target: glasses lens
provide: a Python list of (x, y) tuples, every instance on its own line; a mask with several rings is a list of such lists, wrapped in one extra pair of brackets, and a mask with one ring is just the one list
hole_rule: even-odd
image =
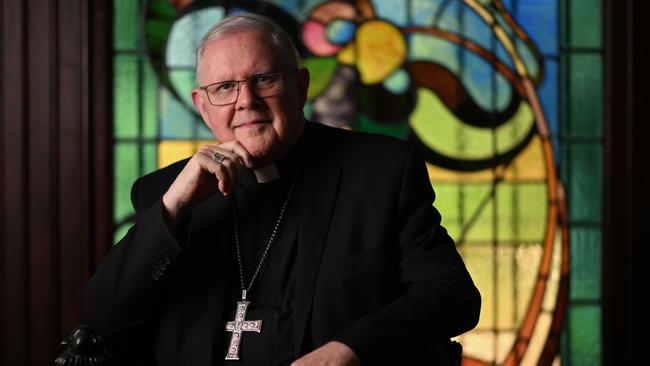
[(245, 80), (239, 81), (227, 81), (211, 85), (205, 88), (210, 103), (216, 106), (226, 105), (235, 103), (241, 90), (241, 83), (246, 83), (250, 91), (257, 97), (262, 98), (273, 96), (279, 94), (282, 90), (282, 72), (255, 75)]
[(257, 75), (252, 77), (248, 80), (248, 83), (255, 95), (262, 98), (271, 96), (276, 95), (281, 92), (282, 88), (282, 73), (272, 73), (268, 74)]
[(238, 92), (238, 81), (228, 81), (226, 82), (220, 83), (209, 86), (206, 90), (208, 97), (210, 101), (213, 105), (222, 105), (234, 103), (237, 98)]

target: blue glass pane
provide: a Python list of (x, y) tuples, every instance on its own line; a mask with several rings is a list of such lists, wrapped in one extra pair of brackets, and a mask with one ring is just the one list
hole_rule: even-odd
[(187, 107), (166, 90), (161, 90), (159, 95), (160, 101), (160, 139), (191, 139), (193, 135), (195, 116)]
[(481, 45), (484, 49), (488, 50), (492, 49), (492, 44), (494, 37), (491, 29), (479, 15), (474, 11), (468, 8), (464, 8), (462, 12), (462, 19), (464, 32), (464, 36)]
[(556, 1), (524, 0), (517, 1), (517, 9), (516, 18), (519, 24), (523, 25), (524, 30), (529, 34), (542, 53), (546, 55), (557, 55), (559, 47), (558, 42), (558, 24), (557, 20), (558, 10), (558, 5)]
[(559, 139), (556, 137), (559, 132), (559, 95), (558, 91), (559, 85), (559, 67), (557, 59), (547, 58), (544, 61), (544, 77), (538, 88), (538, 95), (551, 133), (554, 138), (553, 140), (554, 156), (556, 160), (556, 165), (559, 161), (560, 154), (559, 147)]
[(410, 14), (411, 18), (411, 24), (415, 26), (423, 26), (427, 27), (434, 24), (435, 17), (439, 10), (442, 2), (443, 3), (447, 1), (443, 0), (413, 0), (410, 2), (411, 4)]
[(373, 2), (375, 13), (375, 17), (387, 20), (392, 23), (399, 26), (405, 26), (408, 20), (406, 10), (408, 9), (405, 5), (403, 0), (384, 0)]

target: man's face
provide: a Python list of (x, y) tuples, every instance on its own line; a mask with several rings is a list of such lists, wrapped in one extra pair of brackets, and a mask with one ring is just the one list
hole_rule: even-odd
[[(236, 140), (242, 144), (254, 158), (256, 165), (263, 166), (273, 162), (288, 150), (298, 138), (304, 126), (303, 107), (305, 102), (309, 77), (306, 70), (287, 73), (282, 76), (282, 90), (280, 94), (263, 98), (256, 97), (246, 83), (241, 83), (239, 95), (235, 103), (222, 106), (211, 105), (205, 91), (197, 88), (192, 90), (193, 103), (216, 138), (221, 142)], [(241, 30), (224, 36), (208, 44), (199, 60), (198, 75), (198, 85), (203, 86), (222, 81), (243, 80), (253, 75), (272, 72), (290, 71), (293, 67), (272, 44), (270, 39), (262, 33), (254, 30)]]

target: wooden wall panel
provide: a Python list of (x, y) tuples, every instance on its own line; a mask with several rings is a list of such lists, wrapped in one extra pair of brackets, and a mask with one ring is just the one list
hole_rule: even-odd
[(2, 6), (1, 36), (2, 56), (0, 77), (2, 77), (2, 94), (1, 117), (2, 155), (0, 163), (1, 185), (2, 190), (0, 210), (2, 237), (2, 267), (0, 294), (2, 330), (0, 355), (4, 357), (0, 362), (6, 365), (26, 365), (28, 332), (25, 324), (27, 320), (28, 278), (27, 224), (26, 189), (26, 178), (27, 132), (24, 122), (26, 118), (25, 57), (25, 5), (19, 1), (3, 1)]
[(82, 320), (83, 291), (87, 280), (109, 248), (111, 241), (111, 164), (110, 61), (111, 55), (110, 2), (90, 2), (82, 0), (0, 0), (0, 15), (2, 31), (0, 42), (0, 115), (2, 122), (0, 129), (1, 154), (0, 159), (0, 302), (0, 365), (51, 365), (55, 357), (57, 344)]
[(642, 301), (647, 284), (648, 239), (650, 235), (650, 226), (645, 218), (650, 202), (650, 172), (648, 168), (650, 125), (648, 121), (648, 109), (650, 73), (650, 23), (647, 18), (650, 7), (648, 1), (625, 1), (605, 0), (605, 24), (605, 172), (603, 253), (603, 365), (635, 365), (647, 363), (647, 342), (644, 337), (650, 325), (647, 321), (647, 300)]
[(54, 255), (58, 243), (56, 221), (59, 202), (56, 197), (57, 181), (57, 138), (58, 130), (56, 81), (57, 48), (54, 24), (55, 10), (51, 1), (28, 0), (27, 9), (27, 83), (27, 102), (26, 125), (28, 133), (27, 178), (27, 206), (29, 217), (27, 244), (30, 259), (28, 273), (29, 283), (28, 323), (30, 329), (38, 327), (39, 332), (30, 332), (28, 346), (30, 350), (43, 350), (39, 352), (30, 352), (30, 363), (44, 365), (49, 361), (45, 358), (53, 354), (55, 345), (52, 341), (56, 338), (56, 277), (58, 257)]
[(56, 334), (66, 334), (74, 324), (82, 322), (80, 318), (84, 280), (83, 261), (83, 243), (89, 243), (86, 227), (90, 224), (83, 218), (88, 216), (88, 188), (85, 182), (89, 173), (87, 144), (84, 144), (87, 115), (85, 114), (87, 103), (78, 103), (84, 99), (83, 86), (88, 80), (83, 76), (88, 75), (86, 49), (82, 40), (84, 19), (88, 16), (82, 12), (81, 4), (76, 0), (59, 0), (58, 18), (68, 20), (56, 24), (59, 38), (57, 47), (60, 53), (57, 69), (58, 81), (57, 89), (58, 121), (58, 159), (57, 164), (59, 168), (57, 197), (60, 204), (57, 225), (59, 229), (57, 238), (59, 263), (58, 272), (61, 286), (58, 290), (59, 299), (56, 305), (60, 308), (60, 320)]

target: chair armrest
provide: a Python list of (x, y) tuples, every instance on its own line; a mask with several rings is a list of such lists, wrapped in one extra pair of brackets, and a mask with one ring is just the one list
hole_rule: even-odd
[(114, 357), (107, 348), (104, 340), (91, 329), (84, 325), (78, 325), (72, 331), (70, 335), (59, 344), (58, 351), (58, 355), (55, 361), (55, 366), (113, 366)]

